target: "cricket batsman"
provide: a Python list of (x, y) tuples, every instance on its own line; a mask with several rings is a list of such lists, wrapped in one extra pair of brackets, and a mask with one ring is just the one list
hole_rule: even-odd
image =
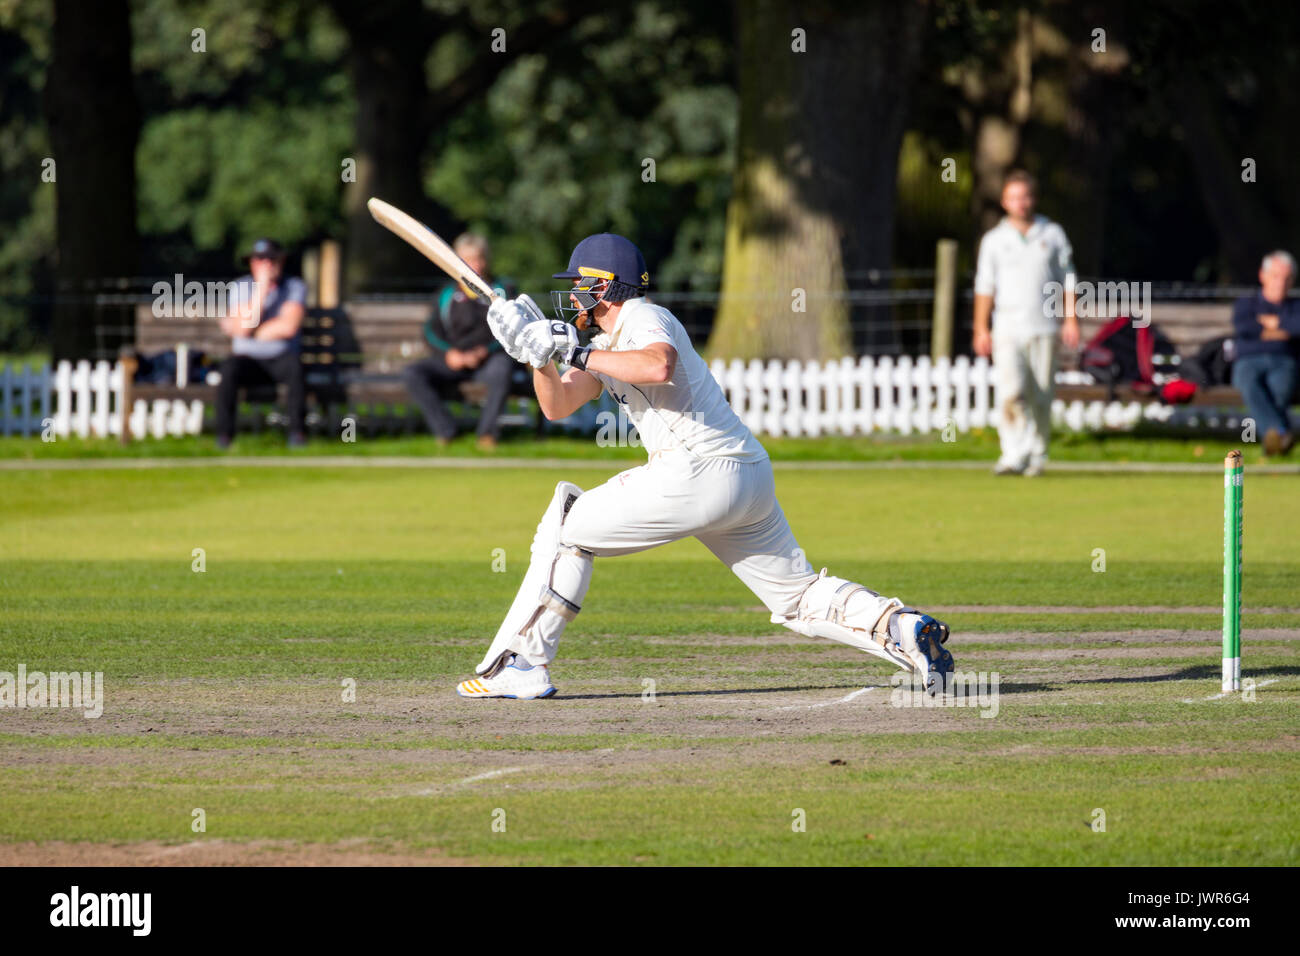
[[(803, 634), (836, 640), (884, 659), (913, 674), (932, 696), (947, 689), (955, 663), (945, 646), (950, 628), (932, 617), (844, 578), (814, 572), (805, 560), (774, 493), (773, 467), (765, 450), (732, 409), (678, 320), (667, 310), (646, 300), (649, 276), (643, 255), (629, 239), (607, 233), (587, 237), (575, 247), (567, 269), (553, 276), (572, 285), (552, 293), (555, 320), (547, 319), (529, 296), (497, 300), (487, 314), (493, 334), (512, 358), (531, 365), (540, 409), (550, 421), (566, 417), (607, 390), (637, 427), (650, 460), (587, 491), (568, 481), (559, 482), (532, 539), (530, 564), (510, 609), (473, 676), (456, 687), (461, 697), (535, 699), (555, 694), (550, 672), (564, 628), (582, 611), (595, 559), (636, 553), (693, 535), (727, 565), (771, 611), (771, 621)], [(600, 332), (582, 346), (578, 333), (594, 323)], [(554, 360), (568, 366), (561, 375)]]

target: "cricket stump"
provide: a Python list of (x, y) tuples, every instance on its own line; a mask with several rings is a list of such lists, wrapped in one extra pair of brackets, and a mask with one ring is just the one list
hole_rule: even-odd
[(1242, 557), (1242, 517), (1244, 474), (1242, 453), (1238, 450), (1229, 453), (1225, 460), (1224, 481), (1224, 556), (1223, 579), (1222, 691), (1225, 694), (1240, 690), (1241, 660), (1240, 637)]

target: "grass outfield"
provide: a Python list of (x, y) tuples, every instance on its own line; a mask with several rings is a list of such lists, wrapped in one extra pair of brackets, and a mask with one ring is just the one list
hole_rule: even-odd
[[(771, 626), (752, 595), (696, 541), (598, 563), (586, 607), (564, 639), (554, 673), (561, 694), (548, 702), (460, 701), (451, 686), (472, 670), (523, 574), (533, 528), (562, 472), (520, 469), (228, 468), (0, 472), (0, 669), (103, 671), (105, 714), (97, 720), (59, 709), (0, 709), (0, 862), (778, 863), (1293, 864), (1299, 862), (1300, 601), (1296, 597), (1300, 503), (1293, 477), (1261, 474), (1246, 484), (1244, 674), (1257, 682), (1254, 699), (1218, 698), (1222, 481), (1213, 474), (1052, 474), (1035, 481), (996, 479), (982, 471), (782, 471), (776, 476), (782, 504), (813, 564), (945, 614), (959, 670), (999, 674), (995, 707), (901, 707), (888, 666), (845, 647)], [(576, 462), (567, 476), (588, 488), (627, 464)], [(206, 814), (206, 832), (191, 829), (196, 807)], [(356, 681), (356, 700), (343, 701), (344, 680)]]
[[(123, 445), (115, 439), (64, 438), (47, 443), (30, 438), (0, 437), (0, 461), (107, 458), (237, 458), (249, 456), (281, 456), (418, 457), (482, 460), (495, 456), (476, 449), (474, 435), (464, 434), (442, 449), (427, 435), (360, 437), (353, 443), (313, 436), (304, 449), (287, 449), (283, 431), (275, 429), (255, 434), (240, 434), (227, 452), (218, 451), (211, 436), (150, 438)], [(948, 462), (995, 462), (1000, 451), (995, 430), (978, 428), (945, 443), (940, 434), (803, 437), (799, 438), (762, 436), (762, 441), (775, 461)], [(1263, 464), (1295, 470), (1297, 457), (1266, 458), (1260, 445), (1226, 438), (1172, 436), (1167, 433), (1058, 433), (1051, 443), (1052, 460), (1060, 463), (1081, 462), (1221, 465), (1228, 450), (1243, 449), (1247, 466)], [(554, 429), (539, 441), (529, 431), (507, 430), (495, 457), (519, 458), (593, 459), (603, 463), (619, 459), (635, 464), (645, 460), (644, 449), (627, 445), (599, 447), (592, 436), (569, 434)]]

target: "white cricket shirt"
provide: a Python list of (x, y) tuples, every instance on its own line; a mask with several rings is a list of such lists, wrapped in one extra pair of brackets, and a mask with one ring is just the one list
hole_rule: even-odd
[(695, 351), (683, 326), (666, 308), (650, 304), (644, 297), (628, 300), (621, 309), (613, 332), (594, 337), (592, 347), (620, 352), (640, 349), (659, 341), (670, 345), (676, 350), (677, 360), (671, 381), (660, 384), (629, 384), (601, 373), (589, 370), (625, 411), (651, 457), (661, 451), (680, 448), (699, 458), (730, 458), (742, 461), (756, 461), (768, 458), (764, 448), (734, 412), (704, 361)]
[(1032, 336), (1057, 334), (1061, 320), (1054, 313), (1054, 303), (1063, 303), (1063, 294), (1054, 295), (1049, 283), (1059, 283), (1064, 291), (1073, 291), (1075, 282), (1075, 271), (1071, 245), (1062, 227), (1039, 214), (1023, 236), (1006, 218), (985, 234), (980, 243), (975, 281), (975, 294), (993, 296), (992, 335), (995, 339), (1024, 340)]

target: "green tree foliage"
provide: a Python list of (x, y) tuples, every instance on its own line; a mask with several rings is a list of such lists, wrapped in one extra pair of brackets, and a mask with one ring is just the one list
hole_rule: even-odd
[[(1008, 115), (1016, 88), (1008, 55), (1024, 9), (1033, 19), (1030, 110), (1015, 127), (1016, 161), (1039, 174), (1044, 211), (1067, 224), (1084, 271), (1138, 278), (1249, 282), (1265, 248), (1300, 245), (1300, 199), (1288, 186), (1297, 130), (1287, 122), (1300, 67), (1291, 39), (1300, 25), (1300, 5), (1276, 2), (1229, 8), (1203, 0), (1156, 0), (1133, 7), (1122, 0), (929, 0), (906, 131), (898, 159), (894, 266), (928, 268), (937, 237), (957, 237), (969, 266), (976, 234), (978, 130)], [(427, 107), (411, 118), (414, 179), (447, 230), (470, 226), (494, 240), (497, 270), (540, 292), (578, 238), (598, 230), (623, 231), (643, 247), (657, 288), (714, 290), (721, 275), (726, 209), (733, 193), (738, 116), (736, 29), (744, 4), (657, 0), (408, 0), (423, 25), (415, 45)], [(142, 122), (136, 153), (140, 275), (228, 274), (252, 237), (271, 233), (292, 247), (349, 236), (352, 194), (340, 178), (340, 161), (358, 152), (359, 100), (344, 0), (131, 0), (132, 63)], [(44, 114), (54, 0), (0, 0), (0, 351), (27, 350), (47, 338), (56, 269), (55, 184), (41, 182), (42, 161), (53, 154)], [(371, 0), (369, 29), (400, 38), (412, 23), (386, 15), (404, 0)], [(496, 25), (507, 30), (508, 53), (496, 59), (484, 55)], [(414, 258), (408, 273), (384, 275), (388, 283), (433, 276)], [(1106, 29), (1106, 57), (1089, 50), (1096, 28)], [(955, 158), (957, 182), (941, 182), (940, 163)], [(1256, 183), (1242, 182), (1241, 162), (1256, 160)], [(654, 160), (654, 183), (642, 180), (646, 159)], [(205, 31), (203, 53), (194, 50), (196, 28)]]
[[(522, 58), (503, 73), (480, 109), (469, 109), (435, 134), (426, 190), (464, 223), (494, 238), (496, 267), (532, 288), (552, 286), (549, 275), (567, 262), (572, 246), (586, 234), (603, 231), (622, 232), (642, 246), (658, 289), (715, 285), (721, 265), (723, 215), (729, 192), (737, 107), (730, 79), (729, 22), (713, 13), (705, 16), (687, 4), (639, 3), (630, 14), (615, 12), (589, 18), (562, 49)], [(647, 181), (646, 160), (654, 160), (654, 181)]]
[(37, 347), (49, 325), (48, 302), (40, 303), (37, 294), (50, 286), (54, 262), (55, 238), (54, 232), (55, 184), (42, 181), (42, 161), (50, 156), (49, 140), (45, 132), (40, 101), (49, 54), (51, 10), (50, 3), (18, 3), (8, 0), (0, 3), (0, 225), (0, 347), (0, 351), (25, 352)]
[[(154, 267), (228, 266), (258, 236), (271, 234), (289, 247), (342, 231), (340, 161), (347, 155), (352, 115), (351, 87), (341, 65), (347, 40), (329, 13), (313, 4), (239, 0), (138, 0), (133, 18), (135, 64), (147, 117), (138, 148), (140, 231), (154, 239)], [(205, 30), (203, 53), (195, 50), (195, 29)]]

